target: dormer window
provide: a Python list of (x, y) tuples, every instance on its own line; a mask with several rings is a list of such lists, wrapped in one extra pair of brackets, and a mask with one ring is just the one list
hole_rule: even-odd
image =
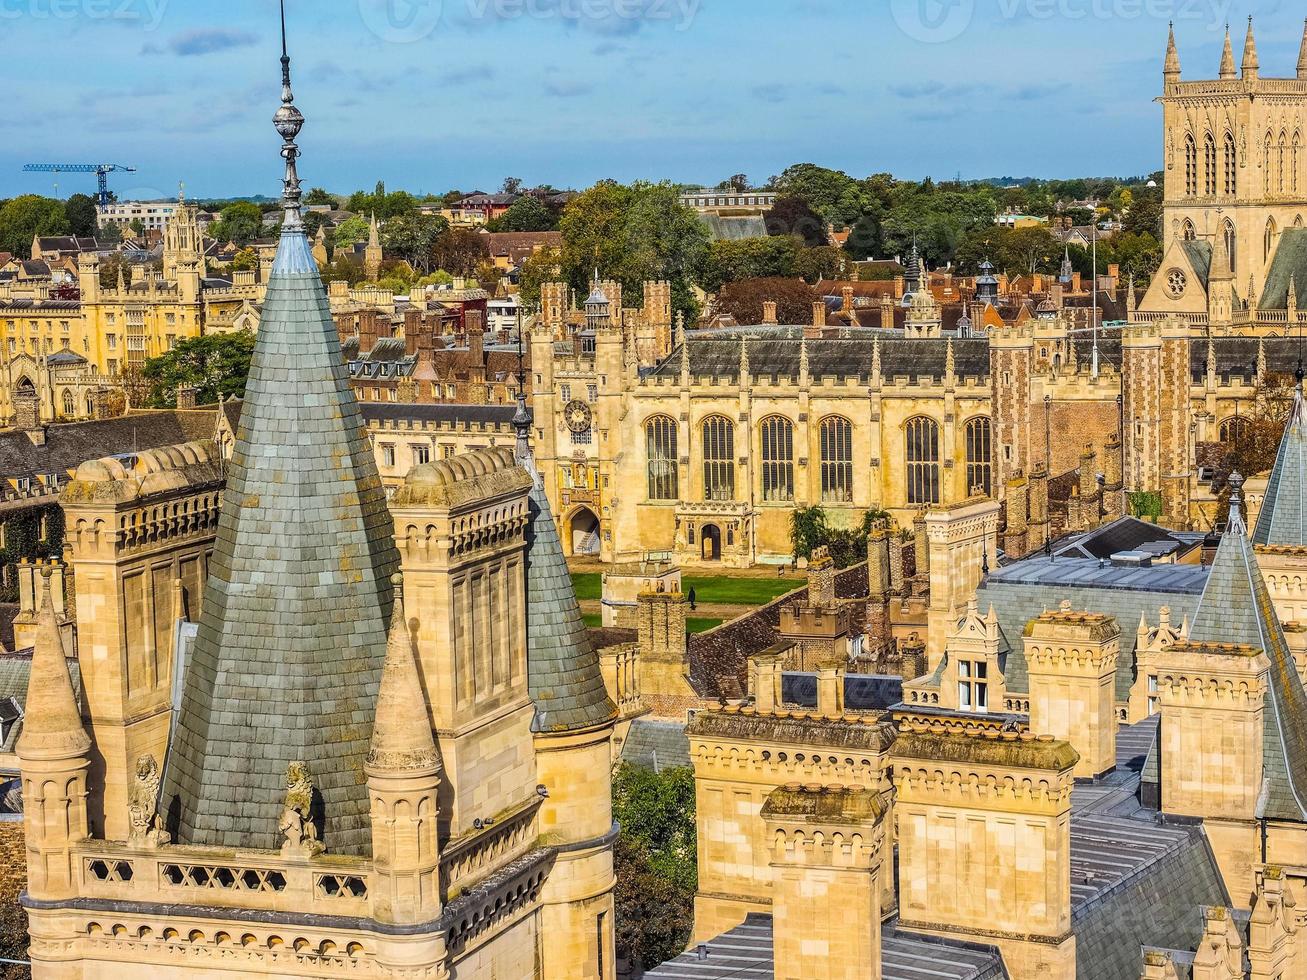
[(958, 660), (958, 702), (960, 710), (983, 713), (988, 711), (988, 690), (987, 663), (983, 661)]

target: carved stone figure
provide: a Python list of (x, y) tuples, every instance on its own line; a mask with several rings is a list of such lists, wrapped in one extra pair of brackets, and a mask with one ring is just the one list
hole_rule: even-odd
[(132, 846), (152, 848), (168, 844), (172, 838), (161, 826), (157, 807), (161, 779), (158, 765), (152, 754), (144, 754), (138, 758), (128, 801), (130, 827), (129, 832), (129, 842)]
[(278, 828), (285, 838), (282, 850), (283, 855), (311, 857), (323, 853), (324, 845), (318, 838), (318, 831), (312, 817), (314, 787), (308, 766), (303, 762), (292, 762), (287, 768), (285, 806)]

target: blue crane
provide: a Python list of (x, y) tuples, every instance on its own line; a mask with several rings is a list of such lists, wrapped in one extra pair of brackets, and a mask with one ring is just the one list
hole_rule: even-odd
[(109, 173), (117, 172), (136, 173), (136, 168), (113, 164), (29, 164), (23, 167), (24, 172), (65, 173), (96, 173), (98, 180), (98, 202), (100, 206), (107, 206), (110, 202), (107, 177)]

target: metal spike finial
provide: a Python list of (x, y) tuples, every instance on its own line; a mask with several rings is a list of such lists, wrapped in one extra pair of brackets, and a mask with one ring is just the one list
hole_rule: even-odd
[(274, 116), (274, 127), (284, 140), (281, 154), (286, 162), (283, 196), (283, 234), (303, 234), (304, 226), (300, 209), (302, 192), (297, 170), (297, 162), (300, 151), (295, 141), (304, 124), (304, 117), (295, 105), (291, 82), (290, 61), (286, 39), (285, 0), (281, 0), (282, 58), (282, 105)]

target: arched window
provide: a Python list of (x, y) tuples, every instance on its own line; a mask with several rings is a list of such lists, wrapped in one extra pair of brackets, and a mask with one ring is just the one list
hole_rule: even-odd
[(828, 417), (821, 422), (820, 431), (821, 489), (823, 502), (842, 503), (853, 503), (852, 425), (849, 421), (840, 417)]
[(1264, 193), (1269, 197), (1274, 186), (1273, 181), (1274, 155), (1274, 138), (1272, 133), (1268, 132), (1265, 137), (1263, 163), (1264, 179)]
[(1300, 153), (1301, 138), (1299, 133), (1295, 132), (1292, 143), (1291, 154), (1291, 189), (1295, 194), (1299, 189)]
[(1216, 196), (1218, 183), (1217, 155), (1216, 140), (1210, 132), (1205, 135), (1204, 148), (1204, 188), (1206, 196)]
[(1191, 220), (1186, 219), (1183, 223), (1181, 235), (1184, 241), (1194, 241), (1196, 238), (1196, 230)]
[(675, 500), (679, 497), (678, 478), (678, 430), (676, 422), (665, 416), (656, 416), (646, 421), (648, 499), (661, 501)]
[(1286, 192), (1287, 188), (1288, 153), (1288, 140), (1287, 133), (1282, 131), (1280, 135), (1278, 149), (1278, 191), (1282, 194)]
[(1219, 434), (1220, 442), (1240, 446), (1247, 440), (1251, 433), (1249, 420), (1243, 417), (1235, 416), (1223, 421), (1220, 426)]
[(702, 427), (703, 446), (704, 494), (706, 501), (729, 501), (735, 498), (735, 467), (734, 424), (724, 417), (714, 416), (705, 420)]
[(94, 418), (94, 402), (91, 395), (88, 393), (85, 400), (86, 414), (88, 418)]
[(1274, 219), (1270, 218), (1267, 223), (1264, 241), (1264, 259), (1269, 260), (1272, 254), (1278, 232), (1278, 229)]
[(980, 493), (992, 497), (992, 431), (991, 420), (987, 417), (979, 417), (968, 421), (965, 433), (967, 491), (969, 495)]
[(1185, 182), (1186, 196), (1196, 196), (1198, 192), (1198, 166), (1196, 142), (1192, 134), (1187, 134), (1185, 140)]
[(1225, 139), (1224, 155), (1225, 173), (1225, 193), (1232, 196), (1237, 193), (1237, 151), (1235, 138), (1232, 133), (1227, 133)]
[(1225, 244), (1229, 258), (1230, 268), (1232, 273), (1237, 273), (1238, 269), (1237, 240), (1237, 236), (1234, 224), (1231, 220), (1227, 219), (1224, 225)]
[(66, 418), (72, 418), (75, 414), (75, 402), (73, 394), (71, 390), (65, 389), (62, 396), (63, 413)]
[(940, 499), (939, 444), (939, 428), (934, 420), (924, 417), (917, 417), (908, 421), (905, 428), (907, 471), (907, 503), (912, 504), (938, 504)]
[(788, 502), (794, 499), (793, 423), (782, 417), (770, 417), (763, 420), (760, 426), (762, 450), (762, 465), (761, 470), (762, 498), (766, 502)]

